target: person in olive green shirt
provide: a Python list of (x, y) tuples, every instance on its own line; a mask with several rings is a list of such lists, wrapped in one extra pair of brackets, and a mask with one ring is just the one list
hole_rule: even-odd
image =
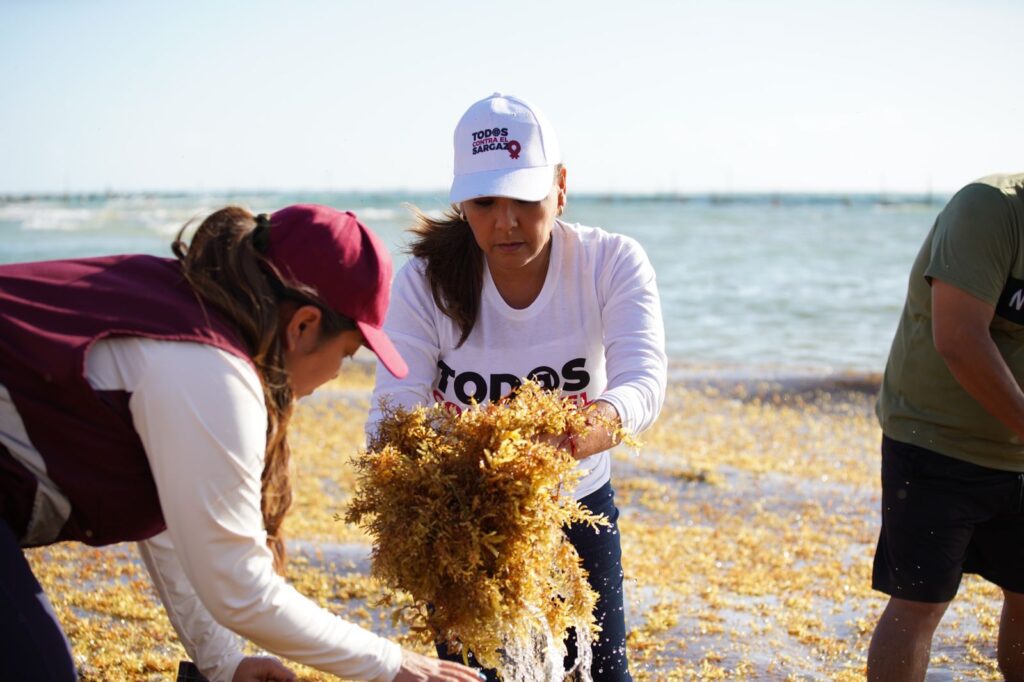
[(912, 267), (907, 299), (889, 357), (877, 408), (882, 430), (882, 525), (874, 562), (872, 587), (891, 596), (872, 637), (867, 666), (869, 681), (923, 680), (927, 669), (933, 633), (957, 591), (964, 572), (976, 573), (1003, 589), (1004, 599), (998, 646), (998, 664), (1007, 680), (1024, 680), (1024, 390), (1024, 173), (986, 177), (959, 190), (939, 215)]

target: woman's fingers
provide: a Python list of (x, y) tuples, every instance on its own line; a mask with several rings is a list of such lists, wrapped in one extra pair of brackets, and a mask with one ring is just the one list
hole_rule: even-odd
[(403, 649), (403, 660), (398, 675), (394, 678), (394, 682), (480, 682), (485, 679), (483, 675), (467, 667), (457, 663), (447, 661), (443, 661)]

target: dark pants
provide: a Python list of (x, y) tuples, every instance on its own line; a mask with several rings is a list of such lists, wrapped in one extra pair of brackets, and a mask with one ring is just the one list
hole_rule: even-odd
[[(612, 526), (602, 528), (599, 534), (588, 526), (576, 524), (566, 529), (566, 534), (582, 559), (583, 566), (588, 571), (590, 584), (598, 595), (595, 614), (598, 623), (602, 628), (597, 641), (592, 644), (593, 658), (591, 672), (594, 682), (631, 682), (626, 651), (626, 636), (620, 539), (617, 522), (618, 510), (614, 503), (614, 491), (609, 481), (596, 491), (579, 500), (582, 505), (593, 513), (605, 515)], [(570, 631), (565, 641), (568, 653), (565, 664), (567, 670), (576, 660), (576, 639), (574, 631)], [(445, 645), (438, 645), (439, 658), (462, 662), (461, 654), (449, 654)], [(484, 670), (489, 682), (498, 682), (499, 678), (494, 670)], [(474, 659), (470, 655), (470, 663), (477, 667)]]
[(77, 679), (70, 647), (50, 603), (32, 572), (13, 533), (5, 520), (0, 517), (0, 656), (3, 679), (65, 682)]

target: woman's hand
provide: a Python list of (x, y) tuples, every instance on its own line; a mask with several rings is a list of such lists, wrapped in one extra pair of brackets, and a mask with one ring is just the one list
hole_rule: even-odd
[(477, 672), (460, 664), (429, 657), (403, 649), (403, 658), (401, 667), (393, 682), (479, 682), (484, 678)]
[(562, 433), (549, 433), (538, 435), (534, 437), (535, 442), (548, 445), (556, 449), (562, 450), (575, 457), (576, 436), (564, 432)]
[(621, 419), (615, 407), (608, 402), (600, 399), (589, 404), (585, 409), (587, 428), (582, 433), (566, 432), (540, 435), (535, 438), (537, 442), (547, 444), (562, 450), (579, 460), (608, 449), (618, 444), (619, 440), (616, 430), (621, 426)]
[(271, 657), (246, 657), (239, 664), (231, 682), (295, 682), (297, 679), (292, 671), (283, 665), (278, 659)]

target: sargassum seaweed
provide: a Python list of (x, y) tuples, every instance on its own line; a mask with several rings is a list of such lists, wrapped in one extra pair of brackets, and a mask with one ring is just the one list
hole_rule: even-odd
[(456, 412), (437, 405), (405, 410), (387, 405), (375, 436), (356, 460), (357, 488), (344, 518), (362, 525), (373, 539), (372, 573), (390, 589), (408, 593), (413, 601), (393, 611), (395, 621), (403, 620), (427, 642), (441, 642), (454, 652), (471, 652), (482, 665), (496, 669), (507, 679), (517, 678), (512, 652), (545, 650), (543, 667), (561, 668), (564, 632), (575, 627), (581, 645), (593, 640), (597, 627), (593, 614), (596, 598), (577, 553), (562, 530), (568, 524), (589, 524), (597, 533), (609, 522), (602, 516), (592, 514), (572, 498), (581, 474), (570, 454), (552, 444), (560, 433), (584, 434), (590, 427), (587, 417), (574, 403), (527, 381), (511, 396), (503, 401)]

